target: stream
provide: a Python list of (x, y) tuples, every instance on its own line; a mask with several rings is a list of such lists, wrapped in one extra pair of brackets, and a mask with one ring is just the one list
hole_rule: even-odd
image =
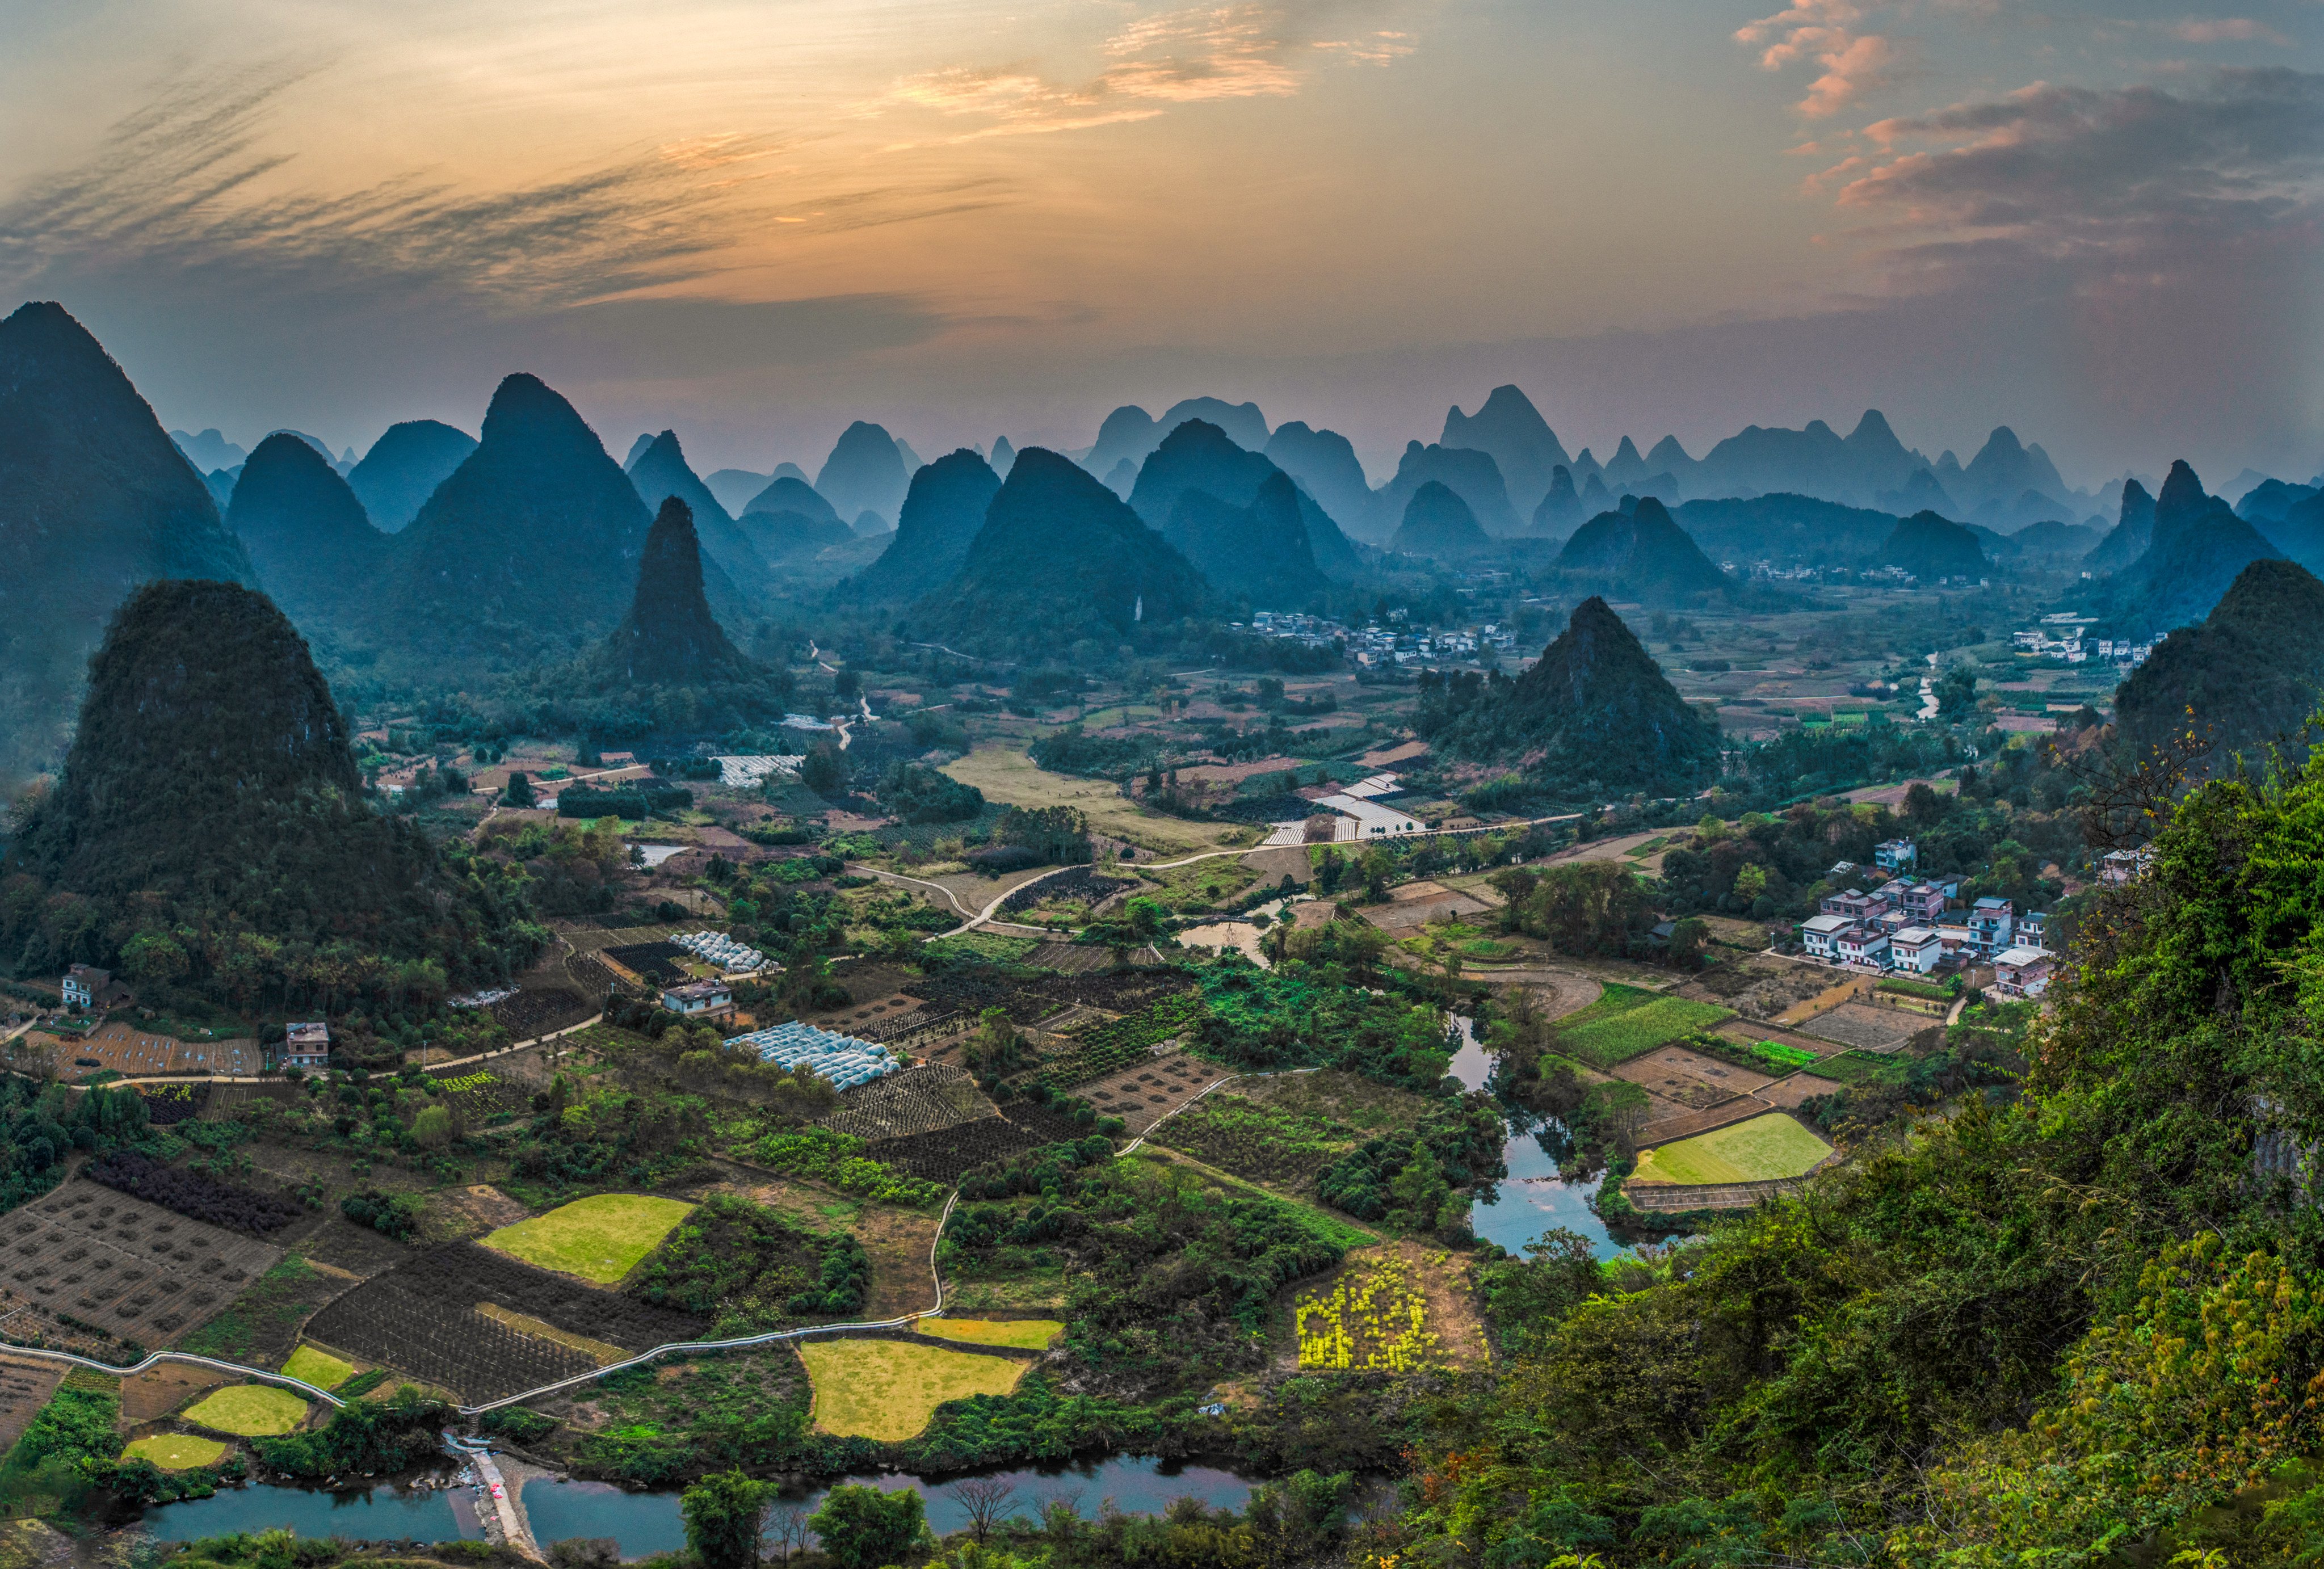
[[(160, 1541), (174, 1542), (287, 1527), (302, 1537), (437, 1542), (483, 1537), (466, 1490), (408, 1490), (390, 1484), (344, 1493), (266, 1483), (221, 1491), (211, 1497), (149, 1509), (142, 1520)], [(1031, 1519), (1051, 1500), (1069, 1500), (1088, 1518), (1109, 1500), (1124, 1513), (1155, 1515), (1176, 1498), (1194, 1496), (1212, 1509), (1243, 1507), (1254, 1483), (1228, 1471), (1146, 1457), (1116, 1456), (1055, 1471), (1028, 1468), (991, 1474), (1013, 1487), (1018, 1514)], [(540, 1546), (572, 1537), (613, 1538), (624, 1558), (635, 1559), (684, 1546), (679, 1491), (630, 1491), (603, 1481), (536, 1480), (524, 1484), (518, 1496)], [(954, 1491), (973, 1477), (957, 1475), (934, 1481), (897, 1472), (843, 1478), (841, 1483), (921, 1491), (931, 1527), (941, 1535), (971, 1523)], [(830, 1487), (818, 1485), (785, 1497), (811, 1514)]]
[[(1476, 1235), (1517, 1254), (1547, 1230), (1561, 1226), (1590, 1238), (1600, 1259), (1611, 1259), (1623, 1251), (1590, 1204), (1602, 1177), (1570, 1182), (1560, 1176), (1556, 1151), (1566, 1143), (1565, 1129), (1555, 1120), (1503, 1105), (1508, 1131), (1502, 1154), (1509, 1174), (1499, 1183), (1499, 1203), (1472, 1203), (1471, 1223)], [(1471, 1017), (1453, 1015), (1462, 1043), (1446, 1071), (1468, 1090), (1487, 1090), (1494, 1061), (1476, 1039)]]

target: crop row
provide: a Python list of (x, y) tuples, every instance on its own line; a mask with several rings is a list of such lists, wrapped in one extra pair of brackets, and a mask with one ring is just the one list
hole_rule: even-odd
[(403, 1288), (392, 1275), (365, 1285), (331, 1303), (309, 1324), (306, 1333), (318, 1343), (452, 1389), (473, 1401), (511, 1394), (586, 1371), (598, 1365), (592, 1356), (544, 1337), (524, 1334), (472, 1307)]
[(196, 1220), (257, 1236), (271, 1235), (302, 1213), (296, 1203), (167, 1165), (142, 1153), (123, 1149), (91, 1161), (84, 1174), (102, 1185)]
[(846, 1092), (838, 1111), (822, 1120), (822, 1125), (871, 1141), (927, 1133), (973, 1121), (985, 1110), (972, 1076), (957, 1067), (931, 1064), (907, 1070)]
[(640, 1352), (659, 1343), (698, 1338), (709, 1326), (699, 1317), (641, 1302), (619, 1293), (596, 1289), (470, 1242), (430, 1251), (380, 1278), (408, 1293), (468, 1306), (486, 1301), (587, 1338)]
[(1425, 1298), (1403, 1260), (1391, 1257), (1371, 1260), (1341, 1275), (1329, 1297), (1304, 1293), (1296, 1305), (1299, 1366), (1303, 1369), (1408, 1372), (1443, 1361), (1442, 1349), (1436, 1336), (1427, 1330)]
[(143, 1085), (140, 1090), (145, 1100), (149, 1121), (152, 1126), (166, 1127), (197, 1118), (208, 1103), (213, 1087), (208, 1083)]
[(864, 1154), (871, 1158), (908, 1172), (912, 1177), (949, 1186), (956, 1184), (964, 1173), (985, 1163), (1003, 1159), (1045, 1141), (1003, 1117), (991, 1116), (954, 1127), (881, 1140), (866, 1147)]

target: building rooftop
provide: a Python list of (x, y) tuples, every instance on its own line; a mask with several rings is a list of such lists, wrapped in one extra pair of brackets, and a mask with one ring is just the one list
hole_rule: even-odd
[(1997, 955), (1994, 962), (1997, 965), (2008, 965), (2021, 967), (2039, 962), (2048, 961), (2053, 956), (2046, 949), (2019, 946), (2005, 950)]

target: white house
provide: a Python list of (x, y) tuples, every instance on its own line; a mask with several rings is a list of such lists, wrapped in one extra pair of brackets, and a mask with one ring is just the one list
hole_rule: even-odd
[(1916, 847), (1914, 840), (1899, 838), (1881, 843), (1875, 848), (1876, 864), (1893, 872), (1916, 864)]
[(1895, 932), (1890, 938), (1890, 962), (1895, 969), (1923, 974), (1932, 973), (1943, 954), (1942, 941), (1936, 928), (1914, 926)]
[(1843, 916), (1822, 914), (1809, 918), (1797, 928), (1804, 951), (1814, 957), (1831, 961), (1837, 957), (1836, 943), (1840, 935), (1850, 928), (1851, 923)]
[(732, 987), (721, 982), (701, 981), (665, 988), (661, 995), (661, 1005), (666, 1011), (687, 1017), (715, 1017), (733, 1012)]
[(1995, 957), (1996, 978), (1994, 989), (2006, 995), (2025, 998), (2038, 997), (2045, 991), (2051, 978), (2052, 955), (2039, 947), (2012, 946)]
[(1851, 927), (1838, 937), (1835, 945), (1839, 958), (1845, 964), (1876, 966), (1885, 965), (1892, 941), (1886, 931), (1878, 928)]
[(91, 1009), (111, 983), (110, 973), (103, 969), (81, 964), (70, 964), (60, 983), (64, 1004), (69, 1008)]

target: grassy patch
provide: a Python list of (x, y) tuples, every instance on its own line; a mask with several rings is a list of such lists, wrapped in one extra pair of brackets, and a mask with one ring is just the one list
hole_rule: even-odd
[(167, 1472), (212, 1466), (225, 1457), (228, 1446), (221, 1442), (190, 1434), (163, 1434), (134, 1441), (122, 1449), (122, 1460), (143, 1459)]
[(356, 1371), (354, 1364), (302, 1343), (280, 1370), (284, 1373), (319, 1389), (331, 1390), (353, 1376)]
[(484, 1245), (541, 1268), (574, 1275), (598, 1284), (614, 1284), (627, 1275), (694, 1207), (681, 1201), (639, 1195), (602, 1195), (576, 1201), (537, 1217), (495, 1231), (483, 1239)]
[(1144, 811), (1124, 797), (1112, 782), (1054, 773), (1040, 769), (1022, 749), (999, 744), (978, 747), (967, 757), (944, 766), (944, 773), (979, 789), (990, 801), (1031, 808), (1067, 805), (1084, 813), (1093, 829), (1149, 849), (1178, 854), (1213, 848), (1233, 841), (1234, 826), (1190, 823)]
[(978, 930), (934, 940), (927, 946), (931, 953), (953, 955), (966, 954), (1006, 963), (1015, 962), (1041, 944), (1041, 939), (1024, 937)]
[(1642, 1152), (1631, 1185), (1662, 1183), (1690, 1185), (1737, 1183), (1801, 1177), (1831, 1153), (1831, 1147), (1791, 1116), (1772, 1112), (1740, 1123)]
[(1821, 1058), (1810, 1071), (1815, 1075), (1852, 1086), (1873, 1085), (1900, 1086), (1906, 1083), (1914, 1060), (1900, 1053), (1886, 1054), (1853, 1050)]
[(1559, 1051), (1600, 1069), (1609, 1069), (1646, 1052), (1709, 1028), (1731, 1016), (1730, 1011), (1713, 1004), (1647, 992), (1609, 982), (1600, 999), (1563, 1021), (1556, 1034)]
[(997, 1321), (936, 1317), (921, 1319), (916, 1326), (920, 1334), (973, 1343), (1043, 1350), (1065, 1331), (1061, 1321), (1038, 1319)]
[(1882, 992), (1913, 997), (1933, 1001), (1949, 1002), (1956, 993), (1952, 986), (1889, 976), (1876, 983), (1876, 990)]
[(1686, 1046), (1711, 1057), (1781, 1077), (1803, 1068), (1813, 1070), (1820, 1058), (1811, 1050), (1768, 1039), (1738, 1040), (1706, 1031), (1690, 1037)]
[(300, 1324), (346, 1284), (343, 1277), (327, 1276), (311, 1267), (302, 1255), (290, 1253), (249, 1286), (226, 1311), (189, 1334), (176, 1349), (258, 1365), (288, 1353)]
[(219, 1389), (182, 1414), (189, 1422), (241, 1436), (276, 1435), (291, 1432), (304, 1421), (309, 1410), (308, 1401), (290, 1390), (272, 1386), (245, 1385)]
[(807, 1343), (798, 1348), (813, 1385), (815, 1426), (829, 1434), (891, 1442), (906, 1440), (924, 1431), (943, 1402), (979, 1394), (1003, 1395), (1012, 1392), (1030, 1364), (1016, 1360), (953, 1352), (898, 1341), (844, 1340)]

